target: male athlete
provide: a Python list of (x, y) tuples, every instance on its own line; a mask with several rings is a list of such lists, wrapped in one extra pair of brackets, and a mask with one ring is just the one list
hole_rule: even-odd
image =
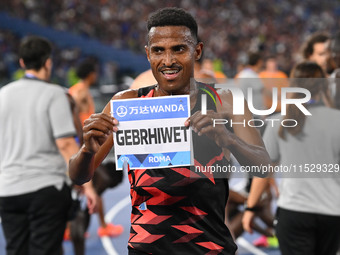
[[(173, 168), (128, 170), (131, 187), (132, 210), (131, 221), (131, 232), (129, 242), (129, 254), (205, 254), (211, 252), (215, 254), (234, 254), (237, 248), (224, 222), (225, 214), (225, 208), (228, 197), (228, 181), (224, 178), (217, 178), (213, 175), (208, 178), (200, 172), (195, 173), (188, 168), (175, 167)], [(206, 115), (201, 115), (199, 84), (194, 81), (194, 64), (201, 56), (203, 44), (197, 40), (197, 24), (193, 17), (182, 9), (174, 8), (166, 8), (157, 11), (150, 16), (147, 23), (148, 33), (148, 43), (145, 47), (147, 56), (151, 66), (152, 72), (158, 84), (144, 89), (124, 91), (114, 96), (112, 100), (143, 97), (154, 97), (190, 94), (192, 116), (185, 123), (186, 127), (191, 126), (193, 130), (193, 140), (204, 146), (204, 151), (198, 155), (194, 154), (196, 164), (206, 165), (229, 164), (226, 158), (231, 151), (242, 165), (257, 165), (269, 163), (269, 158), (259, 134), (255, 128), (241, 125), (235, 126), (233, 131), (222, 125), (213, 127), (212, 118), (227, 119), (238, 121), (248, 120), (253, 117), (247, 107), (245, 116), (232, 116), (232, 97), (230, 91), (223, 94), (223, 108), (219, 105), (217, 109), (208, 103), (208, 110)], [(85, 121), (84, 132), (84, 144), (80, 150), (70, 161), (70, 177), (79, 184), (89, 181), (92, 177), (95, 169), (106, 156), (113, 145), (113, 133), (118, 131), (118, 121), (110, 115), (110, 106), (108, 103), (102, 113), (93, 115)], [(144, 203), (147, 207), (142, 209), (138, 206)]]

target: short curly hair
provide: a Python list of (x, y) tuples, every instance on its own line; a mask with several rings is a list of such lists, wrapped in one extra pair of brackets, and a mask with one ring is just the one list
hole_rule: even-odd
[(52, 46), (50, 42), (46, 39), (42, 37), (36, 36), (28, 36), (23, 39), (20, 45), (19, 53), (19, 57), (23, 60), (25, 67), (26, 70), (30, 70), (30, 69), (38, 71), (39, 70), (45, 65), (47, 59), (51, 57), (52, 53)]
[(77, 74), (78, 78), (83, 79), (87, 78), (92, 72), (96, 72), (96, 65), (92, 60), (88, 59), (84, 60), (85, 61), (80, 62), (76, 68), (76, 76)]
[(192, 35), (197, 42), (198, 40), (198, 27), (196, 22), (192, 15), (180, 8), (172, 7), (168, 7), (170, 8), (165, 8), (158, 10), (155, 12), (151, 13), (147, 22), (147, 28), (149, 32), (152, 27), (173, 26), (184, 26), (190, 29)]

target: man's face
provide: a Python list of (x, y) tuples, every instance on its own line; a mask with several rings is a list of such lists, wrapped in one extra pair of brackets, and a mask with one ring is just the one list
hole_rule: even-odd
[(185, 94), (189, 93), (190, 87), (190, 80), (193, 76), (194, 66), (194, 62), (200, 58), (203, 45), (202, 43), (197, 43), (191, 34), (190, 29), (184, 26), (167, 26), (163, 27), (154, 27), (150, 29), (148, 45), (145, 47), (147, 56), (150, 63), (153, 74), (159, 85), (160, 90), (166, 95), (175, 94)]
[(96, 83), (97, 79), (98, 76), (96, 71), (94, 71), (89, 74), (90, 84), (92, 86)]
[(45, 68), (46, 72), (46, 79), (44, 80), (48, 81), (50, 80), (52, 73), (53, 66), (53, 62), (51, 58), (48, 58), (45, 63), (45, 64), (43, 68)]
[(338, 40), (332, 40), (330, 47), (331, 55), (332, 60), (335, 66), (333, 67), (337, 68), (340, 68), (340, 43), (339, 45)]
[(268, 59), (266, 63), (266, 69), (271, 72), (273, 72), (277, 71), (277, 64), (275, 59)]
[(329, 58), (330, 54), (329, 53), (329, 49), (328, 45), (329, 43), (328, 41), (326, 42), (315, 43), (313, 46), (313, 53), (314, 54), (310, 55), (309, 60), (315, 62), (325, 71), (327, 71), (327, 62)]

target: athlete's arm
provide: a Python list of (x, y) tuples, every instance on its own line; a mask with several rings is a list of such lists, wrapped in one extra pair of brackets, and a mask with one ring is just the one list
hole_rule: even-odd
[(84, 193), (87, 199), (87, 205), (90, 214), (97, 212), (99, 201), (99, 197), (93, 186), (92, 180), (88, 182), (83, 184), (82, 186), (84, 189)]
[(68, 163), (72, 155), (76, 154), (78, 152), (79, 148), (78, 144), (76, 142), (74, 137), (64, 137), (62, 138), (57, 138), (55, 141), (58, 149), (60, 153), (63, 157), (66, 163)]
[[(262, 194), (265, 190), (269, 182), (269, 178), (260, 178), (254, 177), (252, 181), (251, 187), (247, 201), (247, 207), (251, 208), (255, 207), (260, 199)], [(244, 213), (242, 220), (242, 224), (245, 231), (252, 233), (252, 222), (255, 215), (255, 212), (247, 210)]]
[[(68, 100), (71, 106), (71, 109), (73, 121), (79, 141), (80, 146), (82, 143), (83, 145), (83, 138), (82, 125), (81, 121), (79, 117), (79, 109), (77, 104), (73, 97), (68, 93), (66, 93)], [(69, 160), (68, 158), (67, 163)]]
[[(234, 135), (230, 133), (225, 142), (228, 148), (242, 166), (259, 166), (264, 165), (268, 166), (271, 162), (270, 158), (265, 148), (263, 141), (259, 132), (256, 128), (249, 125), (248, 121), (254, 118), (248, 107), (246, 101), (244, 101), (244, 107), (245, 111), (244, 115), (230, 115), (230, 111), (225, 114), (228, 119), (232, 120), (233, 124)], [(232, 110), (232, 97), (230, 93), (224, 96), (224, 100), (223, 102), (227, 101)], [(223, 108), (219, 110), (223, 113)], [(241, 124), (235, 124), (236, 123), (243, 123)]]
[(88, 93), (85, 89), (80, 89), (82, 90), (78, 90), (73, 93), (72, 96), (74, 99), (79, 109), (79, 112), (88, 112), (89, 110), (89, 103), (88, 98), (89, 94)]
[[(92, 114), (91, 117), (84, 122), (83, 133), (83, 139), (84, 143), (78, 152), (70, 159), (69, 170), (70, 177), (75, 183), (80, 185), (92, 179), (95, 169), (100, 165), (111, 149), (113, 145), (113, 132), (118, 131), (118, 122), (115, 118), (111, 117), (110, 110), (110, 103), (108, 103), (103, 110), (102, 113), (96, 114)], [(137, 90), (127, 90), (115, 95), (112, 99), (117, 99), (136, 98), (138, 94)]]
[[(56, 139), (56, 144), (58, 149), (60, 153), (63, 157), (66, 163), (69, 163), (71, 156), (77, 153), (79, 149), (79, 147), (74, 137), (67, 137), (63, 138), (60, 138)], [(93, 186), (91, 182), (90, 182), (85, 185), (83, 185), (85, 194), (87, 198), (87, 202), (90, 213), (92, 213), (96, 211), (97, 203), (98, 198), (94, 190)]]
[[(234, 115), (229, 112), (227, 117), (233, 121), (233, 123), (245, 123), (245, 125), (241, 124), (233, 125), (234, 136), (231, 136), (232, 140), (228, 148), (233, 154), (240, 164), (244, 166), (249, 166), (253, 165), (257, 166), (266, 165), (268, 166), (271, 162), (270, 158), (266, 150), (262, 139), (257, 129), (248, 125), (248, 121), (252, 119), (252, 115), (245, 100), (244, 103), (245, 115)], [(252, 208), (257, 205), (263, 193), (269, 184), (269, 178), (260, 178), (254, 177), (252, 183), (250, 192), (247, 201), (247, 207)], [(252, 222), (256, 212), (245, 210), (242, 220), (242, 224), (245, 231), (252, 233)], [(224, 96), (224, 101), (228, 102), (227, 106), (232, 108), (232, 99), (228, 94)]]

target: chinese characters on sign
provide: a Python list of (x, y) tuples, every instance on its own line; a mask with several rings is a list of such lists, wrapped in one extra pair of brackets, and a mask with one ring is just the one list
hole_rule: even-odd
[(119, 120), (118, 131), (114, 135), (114, 145), (117, 170), (122, 170), (125, 161), (129, 164), (130, 169), (159, 168), (170, 166), (186, 166), (190, 165), (191, 153), (190, 154), (191, 134), (190, 129), (184, 126), (184, 122), (190, 115), (190, 111), (189, 96), (172, 96), (168, 97), (116, 100), (111, 100), (111, 108), (112, 116)]

